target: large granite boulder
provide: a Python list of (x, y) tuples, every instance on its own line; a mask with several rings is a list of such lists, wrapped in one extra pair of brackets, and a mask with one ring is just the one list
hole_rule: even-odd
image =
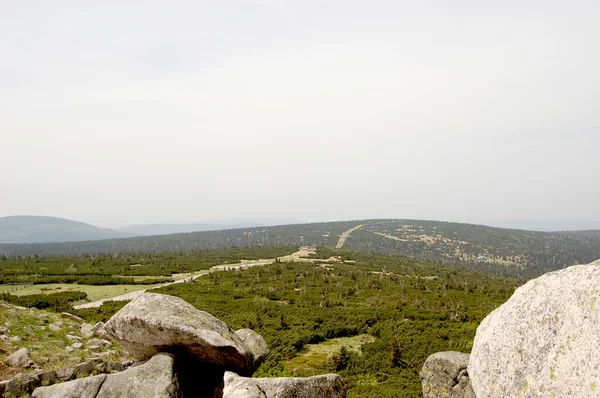
[(129, 303), (119, 311), (105, 324), (104, 329), (108, 334), (120, 342), (136, 360), (146, 360), (160, 352), (169, 352), (190, 357), (200, 363), (223, 367), (227, 370), (234, 370), (249, 374), (254, 370), (254, 357), (252, 352), (227, 324), (207, 313), (197, 309), (182, 299), (172, 296), (150, 293), (144, 293)]
[(423, 394), (425, 398), (476, 398), (471, 388), (467, 368), (469, 361), (469, 354), (451, 351), (446, 352), (440, 352), (430, 355), (425, 362), (420, 374), (420, 378), (423, 386)]
[(262, 336), (250, 329), (241, 329), (234, 332), (241, 340), (248, 349), (249, 349), (253, 356), (253, 361), (252, 365), (253, 371), (257, 369), (266, 359), (270, 352), (270, 351), (265, 341)]
[(75, 380), (46, 387), (39, 387), (35, 389), (32, 395), (32, 398), (95, 398), (107, 376), (104, 374), (93, 376)]
[(180, 396), (180, 386), (174, 370), (175, 358), (170, 354), (162, 353), (155, 356), (143, 365), (129, 368), (122, 372), (109, 375), (103, 384), (96, 398), (112, 398), (116, 397), (131, 398), (143, 398), (147, 397), (162, 398), (172, 398)]
[(509, 300), (485, 318), (477, 330), (468, 368), (473, 389), (478, 397), (581, 397), (598, 396), (600, 392), (600, 361), (598, 353), (600, 346), (600, 266), (591, 264), (574, 266), (546, 274), (519, 287)]
[(232, 372), (225, 372), (224, 379), (223, 398), (313, 398), (317, 397), (322, 398), (346, 398), (346, 387), (341, 377), (335, 374), (331, 374), (302, 378), (253, 378), (241, 377)]
[(171, 354), (162, 353), (155, 356), (145, 363), (116, 374), (92, 376), (50, 386), (36, 388), (31, 398), (144, 398), (148, 397), (161, 398), (173, 398), (182, 396), (174, 367), (175, 360)]

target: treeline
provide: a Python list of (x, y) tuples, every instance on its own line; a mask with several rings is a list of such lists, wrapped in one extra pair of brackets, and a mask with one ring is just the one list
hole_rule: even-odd
[[(109, 254), (93, 254), (70, 256), (62, 256), (0, 257), (0, 284), (29, 282), (37, 284), (48, 283), (75, 283), (93, 285), (133, 284), (152, 284), (170, 281), (173, 274), (206, 270), (215, 265), (233, 263), (237, 263), (241, 260), (254, 260), (281, 257), (296, 251), (298, 247), (253, 247), (249, 248), (221, 249), (181, 253)], [(143, 276), (150, 278), (135, 278)]]
[[(258, 250), (281, 246), (294, 247), (301, 245), (313, 245), (335, 247), (341, 234), (345, 231), (360, 224), (365, 226), (353, 232), (346, 241), (344, 248), (368, 252), (402, 255), (432, 261), (516, 276), (524, 280), (577, 263), (588, 263), (600, 258), (600, 231), (560, 232), (541, 232), (496, 228), (479, 225), (419, 220), (366, 220), (360, 221), (317, 223), (201, 232), (85, 242), (0, 245), (0, 258), (7, 258), (38, 256), (79, 256), (83, 255), (108, 256), (116, 254), (135, 256), (170, 253), (176, 257), (182, 253), (234, 248)], [(146, 275), (167, 276), (180, 270), (171, 268), (146, 270)], [(129, 276), (137, 271), (125, 270)], [(480, 256), (485, 260), (477, 260)]]
[(46, 294), (37, 294), (22, 296), (12, 295), (8, 293), (4, 293), (0, 294), (0, 300), (8, 302), (12, 304), (29, 308), (46, 309), (52, 310), (58, 312), (70, 311), (72, 308), (72, 302), (83, 300), (87, 298), (87, 294), (85, 292), (75, 291), (64, 291), (66, 292), (61, 292)]

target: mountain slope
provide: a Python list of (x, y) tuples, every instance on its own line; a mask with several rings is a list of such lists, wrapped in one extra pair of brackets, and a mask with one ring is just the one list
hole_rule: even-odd
[(209, 231), (213, 231), (231, 229), (237, 229), (289, 224), (297, 224), (301, 222), (293, 219), (281, 218), (264, 219), (262, 218), (232, 218), (230, 219), (219, 219), (202, 221), (193, 223), (177, 224), (143, 224), (133, 225), (122, 228), (116, 229), (116, 231), (128, 234), (130, 236), (143, 236), (160, 235)]
[(117, 231), (123, 233), (134, 236), (141, 236), (162, 235), (180, 233), (186, 233), (206, 231), (211, 231), (227, 229), (233, 229), (257, 227), (259, 224), (246, 224), (226, 225), (214, 224), (196, 223), (194, 224), (155, 224), (133, 225), (126, 227), (117, 229)]
[(69, 242), (91, 240), (96, 240), (127, 237), (132, 235), (120, 233), (109, 229), (104, 229), (80, 222), (60, 218), (41, 216), (10, 216), (0, 218), (0, 243), (31, 243), (54, 242)]
[(97, 241), (64, 243), (17, 245), (0, 244), (0, 255), (12, 256), (21, 255), (44, 255), (102, 253), (123, 253), (184, 252), (188, 251), (235, 247), (313, 245), (331, 247), (341, 246), (345, 249), (399, 255), (502, 273), (528, 278), (577, 263), (589, 263), (600, 258), (600, 231), (574, 232), (540, 232), (497, 228), (480, 225), (420, 220), (362, 220), (276, 226), (138, 237)]

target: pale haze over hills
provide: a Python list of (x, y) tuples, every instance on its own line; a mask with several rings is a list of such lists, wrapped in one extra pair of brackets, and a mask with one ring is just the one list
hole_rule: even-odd
[(203, 220), (241, 218), (289, 218), (304, 221), (404, 218), (455, 221), (519, 227), (513, 220), (527, 220), (526, 229), (600, 229), (599, 184), (597, 158), (600, 141), (600, 52), (596, 51), (600, 28), (600, 3), (588, 0), (554, 1), (455, 2), (239, 0), (224, 2), (133, 2), (3, 2), (0, 18), (0, 106), (3, 112), (0, 121), (0, 217), (23, 214), (55, 216), (113, 229), (139, 224), (187, 224)]

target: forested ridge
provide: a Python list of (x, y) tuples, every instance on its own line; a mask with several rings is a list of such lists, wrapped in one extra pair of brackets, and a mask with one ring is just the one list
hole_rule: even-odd
[(29, 244), (0, 244), (0, 255), (7, 257), (36, 255), (41, 256), (95, 254), (184, 252), (225, 248), (294, 246), (309, 245), (335, 247), (341, 235), (353, 227), (363, 226), (350, 234), (344, 243), (344, 248), (375, 253), (396, 254), (443, 263), (449, 263), (477, 269), (529, 278), (576, 263), (588, 263), (600, 257), (600, 231), (542, 232), (497, 228), (479, 225), (419, 220), (364, 220), (353, 221), (301, 224), (176, 234), (80, 242)]

